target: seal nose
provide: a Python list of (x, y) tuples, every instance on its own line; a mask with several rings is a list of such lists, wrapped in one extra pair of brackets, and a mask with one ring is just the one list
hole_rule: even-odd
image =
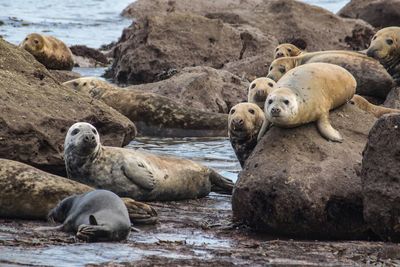
[(279, 52), (276, 54), (276, 58), (280, 58), (284, 56), (285, 55), (281, 52)]
[(276, 83), (275, 77), (273, 75), (269, 74), (268, 73), (267, 78), (269, 78), (275, 81)]
[(375, 57), (375, 50), (373, 49), (368, 49), (367, 52), (367, 56), (371, 57)]
[(278, 116), (280, 114), (281, 110), (280, 108), (273, 107), (271, 110), (271, 114), (274, 116)]
[(243, 128), (244, 124), (244, 120), (240, 118), (236, 118), (232, 121), (234, 128), (234, 130), (239, 130)]
[(95, 136), (93, 135), (87, 135), (84, 137), (84, 141), (88, 143), (90, 143), (88, 142), (93, 143), (95, 140)]

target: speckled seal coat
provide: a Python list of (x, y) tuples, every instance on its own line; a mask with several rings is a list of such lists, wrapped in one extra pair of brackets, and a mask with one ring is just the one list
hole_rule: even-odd
[(135, 150), (113, 147), (102, 146), (96, 129), (91, 124), (79, 122), (70, 127), (65, 140), (64, 149), (64, 155), (68, 177), (83, 183), (99, 188), (111, 190), (120, 196), (130, 197), (136, 200), (171, 200), (192, 199), (207, 196), (210, 191), (214, 191), (228, 194), (232, 194), (233, 183), (209, 168), (189, 160), (151, 154), (140, 149)]
[(31, 33), (25, 38), (19, 46), (24, 49), (33, 55), (39, 62), (43, 64), (46, 68), (56, 70), (72, 70), (74, 65), (72, 53), (66, 44), (60, 40), (54, 37), (35, 33)]
[(74, 195), (64, 199), (53, 209), (49, 212), (49, 219), (58, 222), (62, 223), (60, 229), (66, 232), (70, 232), (75, 233), (78, 238), (88, 241), (119, 241), (127, 239), (130, 231), (131, 225), (127, 209), (120, 197), (110, 191), (104, 190), (95, 190), (90, 192), (79, 195)]
[(240, 163), (243, 168), (245, 162), (250, 155), (257, 143), (257, 137), (262, 126), (265, 120), (265, 116), (263, 110), (255, 104), (251, 103), (240, 103), (232, 107), (230, 111), (228, 123), (229, 133), (228, 133), (231, 144)]
[(293, 127), (315, 121), (322, 136), (329, 140), (334, 141), (341, 142), (342, 138), (339, 132), (332, 127), (329, 121), (329, 111), (346, 103), (354, 96), (357, 84), (355, 79), (348, 71), (341, 67), (336, 65), (325, 63), (310, 63), (295, 68), (286, 73), (277, 83), (277, 88), (270, 93), (266, 101), (265, 106), (266, 124), (265, 122), (259, 136), (261, 137), (270, 123), (282, 127)]

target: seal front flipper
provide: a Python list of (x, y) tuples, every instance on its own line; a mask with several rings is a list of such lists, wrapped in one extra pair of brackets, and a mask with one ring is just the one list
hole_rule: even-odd
[(212, 170), (211, 169), (210, 175), (211, 187), (211, 191), (216, 192), (222, 194), (226, 194), (231, 195), (233, 190), (234, 183), (230, 180), (217, 173), (216, 171)]
[(260, 130), (257, 138), (257, 143), (262, 138), (266, 131), (270, 130), (268, 129), (273, 125), (266, 119), (265, 119)]
[(122, 169), (126, 177), (138, 186), (148, 190), (153, 190), (155, 186), (155, 180), (154, 175), (147, 165), (143, 162), (139, 161), (136, 159), (132, 159), (128, 158), (130, 159), (126, 159), (122, 166)]
[(317, 126), (322, 136), (329, 140), (337, 142), (341, 142), (344, 140), (343, 139), (341, 135), (338, 131), (334, 129), (330, 123), (329, 118), (329, 113), (322, 115), (317, 122)]
[(89, 221), (90, 225), (83, 224), (78, 227), (78, 230), (76, 234), (77, 238), (81, 239), (88, 242), (92, 242), (104, 240), (110, 240), (112, 237), (112, 232), (110, 228), (104, 225), (98, 225), (96, 218), (92, 215), (89, 216)]

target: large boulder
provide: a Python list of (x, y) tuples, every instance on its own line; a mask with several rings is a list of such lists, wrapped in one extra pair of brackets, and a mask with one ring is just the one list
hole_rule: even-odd
[(367, 140), (368, 133), (376, 119), (370, 114), (365, 112), (350, 104), (347, 104), (330, 113), (331, 124), (344, 136), (344, 143), (328, 142), (318, 133), (315, 123), (305, 125), (291, 129), (272, 127), (259, 142), (246, 162), (243, 170), (240, 174), (233, 193), (232, 204), (234, 220), (242, 222), (259, 231), (296, 237), (307, 238), (350, 239), (364, 238), (368, 236), (368, 228), (363, 219), (363, 207), (361, 191), (361, 181), (359, 174), (361, 167), (361, 154)]
[(158, 82), (131, 86), (127, 87), (129, 89), (155, 93), (168, 97), (176, 101), (184, 104), (188, 107), (195, 108), (204, 111), (223, 113), (228, 113), (231, 107), (241, 102), (246, 101), (247, 97), (247, 92), (248, 82), (244, 81), (239, 77), (225, 70), (219, 70), (209, 67), (199, 67), (188, 67), (179, 72), (168, 79)]
[(183, 12), (192, 13), (213, 18), (218, 18), (225, 22), (233, 26), (240, 25), (250, 25), (259, 29), (263, 33), (268, 36), (272, 35), (281, 42), (286, 42), (291, 39), (296, 38), (302, 38), (307, 44), (308, 51), (336, 49), (352, 49), (353, 39), (348, 44), (345, 37), (354, 37), (354, 31), (365, 34), (357, 37), (364, 39), (365, 43), (369, 41), (373, 34), (373, 28), (362, 20), (344, 19), (322, 8), (307, 4), (300, 1), (288, 0), (256, 0), (252, 1), (230, 0), (215, 1), (213, 0), (193, 1), (189, 0), (138, 0), (128, 6), (122, 13), (125, 16), (133, 18), (141, 18), (150, 14), (171, 14), (174, 12)]
[(5, 158), (20, 161), (54, 173), (65, 175), (65, 170), (63, 158), (63, 145), (66, 132), (71, 125), (78, 121), (86, 121), (94, 124), (101, 134), (103, 142), (113, 146), (121, 146), (126, 144), (134, 138), (136, 131), (134, 124), (125, 117), (103, 103), (95, 102), (89, 97), (83, 96), (73, 92), (59, 83), (46, 69), (43, 65), (36, 61), (32, 55), (0, 39), (0, 158)]
[(226, 63), (255, 55), (267, 50), (272, 52), (278, 41), (274, 38), (270, 37), (251, 27), (234, 28), (218, 19), (210, 19), (203, 16), (186, 13), (172, 13), (167, 15), (150, 15), (140, 19), (125, 30), (119, 42), (114, 49), (114, 62), (109, 74), (116, 82), (121, 83), (137, 84), (158, 81), (163, 72), (167, 72), (171, 70), (178, 70), (190, 66), (209, 66), (215, 68), (222, 68)]
[(357, 18), (362, 19), (374, 26), (380, 28), (392, 26), (396, 26), (400, 25), (400, 0), (352, 0), (338, 12), (338, 15), (348, 18)]
[(376, 234), (385, 240), (400, 242), (400, 114), (393, 114), (381, 117), (375, 124), (369, 133), (368, 142), (365, 148), (362, 163), (362, 169), (361, 173), (362, 181), (362, 188), (364, 203), (364, 218)]

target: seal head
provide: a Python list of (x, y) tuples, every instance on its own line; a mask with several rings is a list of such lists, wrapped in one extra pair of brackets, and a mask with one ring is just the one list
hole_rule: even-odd
[(285, 43), (278, 45), (275, 50), (275, 55), (274, 59), (280, 58), (283, 57), (288, 57), (297, 56), (301, 54), (303, 52), (298, 47), (292, 44), (288, 43)]
[(36, 33), (32, 33), (27, 36), (26, 37), (22, 42), (20, 45), (20, 47), (26, 50), (32, 54), (34, 54), (34, 55), (39, 53), (42, 52), (44, 45), (44, 39), (42, 35)]
[(280, 58), (276, 59), (271, 63), (267, 77), (275, 81), (276, 82), (287, 72), (292, 69), (296, 67), (295, 61), (291, 58), (283, 57), (285, 58)]
[(276, 86), (276, 85), (275, 81), (269, 78), (267, 78), (261, 77), (263, 78), (258, 78), (252, 81), (249, 86), (248, 91), (248, 102), (251, 103), (257, 104), (261, 109), (263, 109), (265, 101), (268, 95)]
[(294, 119), (297, 115), (299, 108), (297, 99), (295, 94), (290, 89), (286, 88), (279, 88), (270, 93), (265, 103), (265, 108), (264, 108), (267, 120), (272, 123), (278, 125), (285, 124), (283, 125), (293, 124)]
[(65, 140), (64, 146), (64, 150), (66, 154), (73, 154), (79, 157), (90, 157), (96, 155), (100, 148), (101, 147), (99, 135), (95, 127), (88, 123), (82, 122), (78, 122), (71, 126), (68, 131)]

